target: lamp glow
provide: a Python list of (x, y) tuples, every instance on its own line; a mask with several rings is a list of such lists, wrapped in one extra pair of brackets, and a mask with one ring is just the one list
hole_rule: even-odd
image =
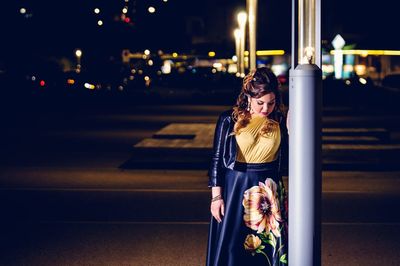
[(260, 50), (256, 52), (257, 56), (261, 56), (278, 55), (284, 55), (285, 53), (285, 51), (283, 50)]
[(91, 90), (95, 89), (95, 85), (89, 83), (85, 83), (84, 86), (86, 88)]
[[(346, 55), (359, 55), (365, 57), (369, 55), (396, 55), (396, 56), (400, 55), (400, 51), (396, 50), (342, 50), (342, 53)], [(334, 55), (336, 52), (335, 50), (331, 50), (330, 53), (330, 54)]]
[(79, 49), (78, 48), (75, 52), (75, 54), (78, 58), (82, 56), (82, 51)]

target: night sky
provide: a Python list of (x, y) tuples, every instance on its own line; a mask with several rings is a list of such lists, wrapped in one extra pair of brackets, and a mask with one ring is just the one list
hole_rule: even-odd
[[(234, 50), (233, 30), (236, 26), (236, 13), (245, 6), (245, 0), (169, 0), (166, 4), (162, 0), (128, 1), (130, 24), (117, 20), (125, 4), (123, 0), (80, 1), (76, 0), (62, 1), (21, 1), (1, 2), (1, 23), (2, 45), (1, 57), (17, 53), (59, 55), (68, 54), (77, 47), (98, 53), (120, 53), (121, 48), (128, 48), (135, 52), (145, 49), (161, 49), (167, 52), (205, 53), (210, 50), (215, 50), (220, 54), (232, 55)], [(379, 5), (373, 5), (357, 0), (337, 0), (333, 1), (323, 1), (322, 24), (322, 37), (329, 43), (338, 32), (350, 43), (357, 43), (356, 48), (371, 49), (400, 49), (400, 44), (396, 34), (397, 16), (394, 1), (386, 0), (379, 1)], [(270, 0), (266, 1), (259, 1), (257, 49), (281, 49), (290, 50), (291, 12), (291, 1)], [(27, 18), (18, 12), (23, 6), (32, 17)], [(150, 14), (146, 9), (151, 5), (156, 8), (156, 13)], [(98, 15), (94, 14), (93, 9), (98, 6), (102, 12)], [(102, 19), (105, 24), (101, 27), (97, 26), (97, 19)]]

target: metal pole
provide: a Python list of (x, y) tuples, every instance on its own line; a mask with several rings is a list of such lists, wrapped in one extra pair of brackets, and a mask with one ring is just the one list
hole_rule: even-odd
[(298, 65), (295, 70), (290, 70), (290, 74), (292, 82), (289, 89), (290, 99), (289, 105), (290, 113), (290, 118), (289, 173), (289, 262), (291, 266), (316, 265), (320, 265), (320, 215), (321, 181), (322, 172), (321, 167), (321, 140), (322, 78), (322, 73), (318, 66), (311, 64), (305, 64), (303, 65)]
[(297, 45), (298, 41), (298, 20), (296, 19), (298, 11), (298, 9), (297, 0), (292, 0), (292, 31), (291, 38), (292, 36), (292, 41), (291, 46), (292, 44), (291, 51), (291, 69), (294, 69), (296, 65), (297, 67), (298, 61), (297, 63), (298, 57), (298, 49)]
[[(297, 12), (293, 12), (292, 25), (296, 25), (296, 19), (299, 24), (298, 32), (300, 33), (297, 43), (292, 43), (292, 50), (298, 50), (298, 57), (291, 59), (293, 64), (289, 72), (290, 78), (289, 91), (290, 99), (289, 103), (290, 115), (289, 130), (290, 134), (289, 157), (289, 265), (294, 266), (313, 266), (321, 265), (321, 249), (320, 228), (322, 176), (322, 164), (321, 160), (322, 148), (321, 133), (322, 115), (322, 71), (315, 63), (321, 59), (315, 53), (320, 50), (320, 36), (316, 32), (321, 27), (305, 21), (311, 17), (306, 10), (320, 12), (318, 8), (310, 8), (310, 5), (320, 6), (320, 0), (300, 0), (299, 19), (296, 18)], [(315, 24), (320, 24), (320, 15), (313, 14), (316, 19)], [(296, 0), (292, 0), (293, 10), (297, 10)], [(296, 29), (292, 27), (292, 36)]]
[[(315, 0), (315, 7), (316, 11), (315, 20), (315, 38), (317, 44), (317, 42), (321, 43), (321, 22), (320, 24), (321, 18), (321, 0)], [(315, 54), (315, 63), (321, 70), (322, 66), (322, 56), (321, 45), (316, 45)]]
[(245, 12), (240, 12), (238, 15), (239, 29), (240, 27), (241, 33), (240, 52), (241, 56), (240, 73), (243, 78), (245, 75), (245, 70), (244, 57), (246, 38), (246, 29), (247, 13)]
[(250, 70), (252, 70), (256, 69), (256, 32), (257, 12), (257, 0), (247, 0), (248, 11), (249, 17), (249, 54)]
[(235, 49), (237, 60), (237, 72), (240, 76), (241, 57), (240, 48), (240, 42), (241, 36), (240, 29), (235, 29), (234, 33), (235, 41)]
[(241, 76), (244, 76), (245, 74), (245, 54), (244, 56), (245, 50), (245, 41), (246, 43), (245, 35), (246, 37), (245, 31), (245, 27), (241, 27), (241, 40), (240, 44), (241, 62), (241, 66), (240, 70)]

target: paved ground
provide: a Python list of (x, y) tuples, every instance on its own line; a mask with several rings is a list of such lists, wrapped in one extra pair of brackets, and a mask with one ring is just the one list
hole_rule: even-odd
[[(36, 119), (28, 114), (2, 135), (2, 154), (5, 159), (0, 164), (0, 207), (2, 214), (0, 237), (0, 265), (204, 265), (209, 215), (208, 210), (209, 192), (207, 186), (206, 170), (129, 169), (123, 170), (118, 167), (132, 157), (132, 146), (144, 138), (148, 138), (170, 123), (194, 122), (213, 123), (224, 106), (161, 106), (139, 108), (119, 113), (97, 113), (93, 111), (73, 116), (69, 115), (50, 114)], [(400, 216), (396, 211), (400, 202), (400, 171), (360, 171), (323, 171), (323, 182), (322, 265), (399, 265)], [(361, 117), (331, 116), (326, 119), (331, 127), (341, 127), (345, 124), (354, 127), (364, 127), (389, 128), (392, 135), (396, 126), (395, 121), (376, 116), (367, 118)]]
[[(2, 253), (0, 265), (161, 265), (172, 266), (176, 265), (189, 266), (204, 265), (208, 223), (112, 223), (102, 222), (100, 223), (44, 223), (36, 225), (23, 225), (16, 231), (7, 235), (7, 253)], [(399, 241), (400, 231), (398, 224), (356, 224), (348, 223), (338, 224), (322, 224), (322, 264), (327, 266), (346, 265), (398, 265), (400, 258), (398, 251), (400, 247)], [(2, 246), (2, 251), (6, 247)]]

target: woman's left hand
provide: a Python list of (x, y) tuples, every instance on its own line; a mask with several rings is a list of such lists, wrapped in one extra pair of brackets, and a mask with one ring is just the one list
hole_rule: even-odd
[(290, 111), (288, 109), (286, 121), (286, 126), (288, 134), (289, 134), (289, 115)]

